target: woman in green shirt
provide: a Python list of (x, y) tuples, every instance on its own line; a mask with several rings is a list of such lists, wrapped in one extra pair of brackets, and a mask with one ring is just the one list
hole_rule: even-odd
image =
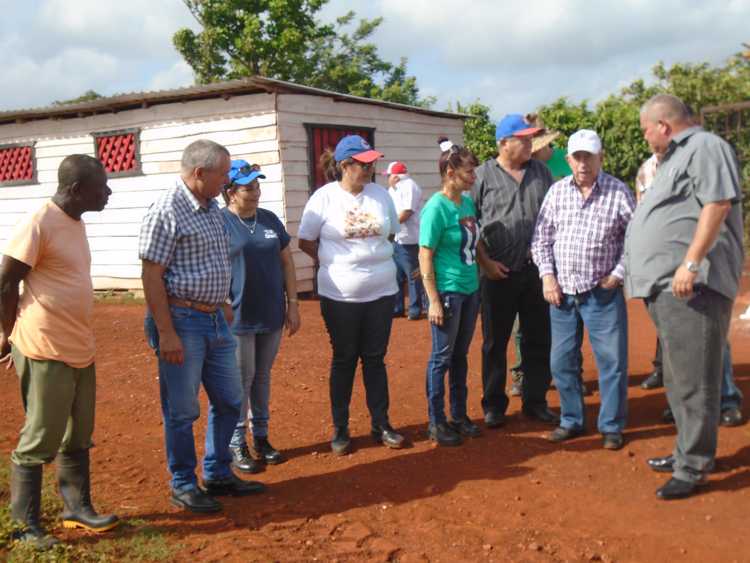
[[(479, 232), (474, 204), (471, 199), (462, 192), (471, 188), (475, 180), (474, 170), (479, 162), (469, 149), (454, 144), (442, 137), (439, 142), (442, 152), (439, 163), (443, 189), (431, 197), (421, 212), (419, 246), (419, 264), (429, 302), (428, 315), (431, 327), (432, 349), (427, 368), (427, 391), (430, 439), (442, 446), (456, 446), (462, 444), (462, 436), (477, 437), (481, 430), (467, 417), (467, 355), (473, 335), (479, 308), (479, 282), (476, 255)], [(449, 376), (451, 423), (447, 421), (444, 410), (445, 383), (443, 379), (447, 370)]]

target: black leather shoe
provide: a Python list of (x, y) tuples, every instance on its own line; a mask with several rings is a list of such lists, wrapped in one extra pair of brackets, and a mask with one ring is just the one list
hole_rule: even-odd
[(554, 443), (558, 443), (572, 439), (579, 436), (583, 434), (583, 429), (569, 428), (558, 427), (547, 435), (547, 440)]
[(741, 410), (737, 407), (732, 407), (722, 410), (720, 420), (720, 426), (732, 427), (741, 425), (744, 421), (743, 416)]
[(283, 455), (270, 444), (267, 437), (253, 437), (253, 458), (259, 462), (271, 465), (281, 464), (286, 460)]
[(672, 477), (665, 484), (656, 491), (656, 495), (659, 499), (666, 500), (673, 500), (685, 498), (690, 496), (695, 492), (699, 485), (698, 483), (685, 481)]
[(388, 448), (397, 449), (404, 447), (404, 437), (393, 429), (389, 424), (377, 426), (372, 428), (371, 435), (376, 442), (381, 443)]
[(334, 432), (331, 443), (332, 452), (336, 455), (342, 456), (349, 453), (351, 442), (348, 426), (336, 426)]
[(193, 488), (182, 492), (172, 491), (172, 495), (170, 501), (173, 505), (195, 513), (214, 513), (222, 510), (222, 504), (199, 488)]
[(208, 494), (214, 496), (237, 496), (239, 497), (266, 492), (267, 488), (265, 484), (255, 481), (246, 481), (241, 479), (232, 473), (231, 476), (224, 479), (216, 480), (204, 481), (204, 486)]
[(667, 407), (662, 413), (661, 418), (663, 422), (670, 424), (674, 424), (675, 422), (674, 416), (672, 411), (670, 407)]
[(232, 466), (240, 472), (252, 474), (262, 472), (263, 466), (251, 457), (246, 445), (229, 448), (232, 455)]
[(531, 407), (523, 407), (522, 410), (523, 414), (529, 418), (550, 424), (559, 424), (559, 417), (552, 411), (544, 405), (538, 405)]
[(458, 446), (462, 444), (462, 437), (446, 423), (438, 423), (436, 424), (430, 424), (428, 430), (429, 438), (440, 446)]
[(661, 457), (651, 458), (647, 460), (647, 464), (653, 471), (665, 473), (670, 473), (673, 471), (674, 459), (673, 455), (667, 455), (669, 456)]
[(463, 418), (452, 421), (448, 423), (454, 430), (462, 436), (474, 438), (481, 436), (481, 429), (467, 417), (463, 417)]
[(603, 448), (610, 450), (618, 450), (622, 448), (624, 444), (624, 437), (622, 433), (616, 432), (618, 433), (603, 433)]
[(489, 428), (498, 428), (504, 426), (506, 419), (505, 414), (491, 411), (484, 414), (485, 425)]
[(640, 385), (641, 389), (649, 390), (663, 387), (663, 375), (660, 371), (655, 371), (645, 379)]

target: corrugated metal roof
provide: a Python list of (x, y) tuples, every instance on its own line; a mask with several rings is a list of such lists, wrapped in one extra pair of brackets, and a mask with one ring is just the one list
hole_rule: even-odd
[(441, 117), (457, 119), (466, 119), (469, 115), (431, 110), (402, 104), (339, 93), (279, 80), (261, 77), (250, 77), (242, 79), (168, 90), (122, 94), (79, 103), (15, 110), (0, 112), (0, 123), (21, 122), (53, 118), (63, 119), (81, 117), (101, 113), (114, 112), (161, 104), (194, 100), (236, 96), (263, 92), (296, 93), (329, 97), (342, 101), (374, 105)]

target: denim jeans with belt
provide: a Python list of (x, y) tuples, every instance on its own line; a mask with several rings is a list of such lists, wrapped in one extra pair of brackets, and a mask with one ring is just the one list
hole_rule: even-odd
[(583, 336), (583, 327), (587, 328), (599, 375), (599, 384), (601, 403), (598, 420), (598, 430), (602, 433), (621, 433), (626, 423), (627, 402), (628, 328), (627, 311), (622, 288), (607, 289), (596, 287), (591, 290), (577, 295), (564, 294), (560, 306), (550, 305), (551, 337), (552, 341), (551, 356), (551, 368), (561, 401), (561, 427), (580, 430), (584, 429), (584, 408), (582, 383), (580, 375), (580, 352)]
[(479, 291), (469, 294), (453, 292), (440, 293), (441, 301), (444, 305), (444, 311), (447, 315), (442, 326), (431, 324), (432, 348), (428, 363), (426, 378), (426, 388), (428, 403), (428, 413), (430, 424), (446, 423), (444, 408), (445, 385), (444, 377), (447, 370), (449, 378), (451, 416), (455, 420), (459, 420), (467, 416), (467, 374), (468, 370), (467, 355), (475, 329), (479, 308)]
[[(202, 382), (209, 399), (208, 421), (205, 439), (205, 454), (203, 462), (203, 480), (218, 480), (230, 476), (231, 457), (228, 446), (239, 416), (242, 396), (242, 386), (235, 356), (236, 343), (222, 312), (206, 313), (184, 307), (170, 306), (173, 325), (183, 347), (183, 364), (167, 363), (159, 357), (159, 375), (161, 402), (164, 424), (168, 467), (172, 476), (171, 486), (174, 491), (190, 490), (198, 485), (195, 470), (197, 465), (193, 427), (200, 414), (198, 392)], [(149, 314), (145, 321), (145, 330), (149, 344), (159, 356), (159, 335), (153, 318)]]

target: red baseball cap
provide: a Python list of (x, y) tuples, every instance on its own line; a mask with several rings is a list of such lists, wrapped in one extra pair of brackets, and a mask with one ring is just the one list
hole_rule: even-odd
[(407, 169), (406, 165), (398, 161), (394, 161), (389, 164), (387, 168), (382, 174), (388, 176), (386, 175), (399, 174), (407, 174)]

